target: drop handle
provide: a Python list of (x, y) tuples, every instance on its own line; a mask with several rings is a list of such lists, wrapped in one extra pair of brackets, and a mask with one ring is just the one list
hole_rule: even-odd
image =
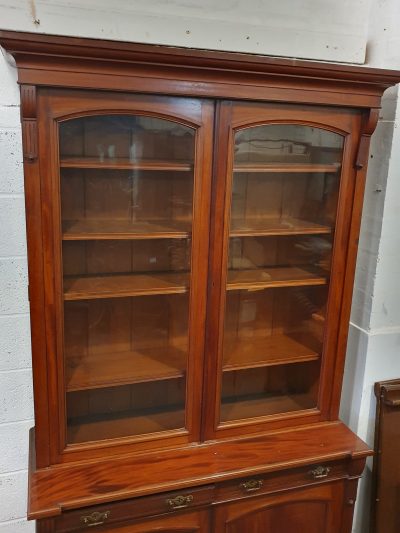
[(240, 484), (240, 488), (246, 493), (253, 492), (257, 491), (261, 489), (263, 485), (263, 480), (259, 479), (253, 479), (248, 481), (247, 481)]
[(331, 470), (331, 468), (329, 467), (324, 466), (320, 465), (321, 466), (318, 466), (314, 469), (308, 472), (315, 479), (321, 479), (326, 478)]
[(96, 511), (92, 513), (92, 514), (84, 516), (81, 517), (81, 521), (86, 527), (90, 527), (104, 524), (105, 521), (110, 517), (111, 513), (112, 512), (108, 511), (100, 512)]
[(170, 510), (175, 510), (182, 509), (187, 507), (194, 501), (193, 495), (188, 494), (190, 495), (179, 495), (174, 498), (170, 498), (166, 500), (167, 505), (169, 506)]

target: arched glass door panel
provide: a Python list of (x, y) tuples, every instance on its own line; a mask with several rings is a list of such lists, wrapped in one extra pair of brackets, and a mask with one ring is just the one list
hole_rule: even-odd
[(67, 428), (66, 441), (71, 444), (125, 437), (138, 436), (186, 428), (186, 387), (188, 356), (188, 331), (195, 140), (196, 129), (166, 119), (135, 115), (99, 115), (78, 118), (61, 122), (59, 128), (60, 150), (63, 295), (64, 301), (64, 349)]
[(233, 170), (230, 207), (229, 248), (224, 325), (220, 415), (221, 423), (317, 408), (326, 313), (344, 137), (331, 131), (301, 124), (270, 124), (239, 129), (234, 136)]

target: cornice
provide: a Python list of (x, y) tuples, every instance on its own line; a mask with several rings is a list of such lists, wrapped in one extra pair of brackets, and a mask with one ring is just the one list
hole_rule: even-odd
[(388, 87), (400, 82), (400, 71), (372, 68), (342, 64), (279, 58), (245, 53), (212, 51), (156, 45), (143, 44), (94, 39), (58, 36), (24, 32), (0, 31), (0, 43), (15, 59), (18, 67), (22, 62), (25, 67), (30, 63), (35, 64), (39, 61), (51, 63), (55, 69), (56, 64), (71, 59), (152, 65), (157, 65), (195, 69), (278, 76), (345, 82), (378, 86), (383, 90)]

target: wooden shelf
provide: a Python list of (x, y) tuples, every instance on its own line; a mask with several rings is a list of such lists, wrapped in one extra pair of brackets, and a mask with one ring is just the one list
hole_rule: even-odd
[(260, 290), (265, 288), (299, 286), (304, 286), (325, 285), (327, 282), (326, 274), (311, 268), (291, 266), (289, 267), (273, 267), (261, 269), (243, 270), (232, 270), (228, 271), (228, 275), (227, 290)]
[(238, 220), (232, 219), (231, 226), (230, 237), (259, 236), (299, 235), (331, 234), (332, 229), (328, 226), (322, 225), (299, 219), (289, 217), (285, 218), (257, 219), (248, 219)]
[(159, 239), (163, 238), (176, 239), (188, 238), (190, 235), (190, 222), (172, 221), (166, 221), (145, 222), (147, 221), (134, 222), (126, 220), (108, 220), (104, 219), (98, 220), (82, 219), (84, 220), (69, 220), (63, 222), (63, 240), (116, 240), (133, 239), (138, 240), (143, 239)]
[(95, 415), (68, 420), (67, 433), (68, 443), (72, 444), (109, 439), (141, 435), (183, 428), (185, 421), (185, 413), (183, 409), (156, 411), (147, 410), (139, 411), (132, 411), (102, 415)]
[(155, 347), (151, 349), (109, 353), (97, 353), (89, 356), (71, 357), (66, 357), (66, 379), (68, 391), (74, 391), (123, 385), (151, 381), (156, 381), (182, 377), (185, 373), (187, 354), (185, 347), (181, 349), (172, 347)]
[(340, 164), (323, 164), (301, 163), (271, 163), (249, 162), (244, 163), (236, 163), (233, 170), (237, 173), (322, 173), (331, 172), (336, 173), (340, 168)]
[(264, 416), (314, 408), (316, 407), (316, 401), (310, 394), (304, 393), (300, 394), (280, 395), (273, 395), (240, 400), (234, 401), (230, 400), (222, 402), (221, 407), (220, 418), (222, 422), (227, 422), (236, 420), (247, 419)]
[(226, 372), (245, 369), (278, 365), (298, 363), (318, 360), (320, 356), (318, 353), (292, 338), (285, 335), (272, 335), (265, 338), (238, 340), (227, 345), (224, 351), (224, 356), (223, 371)]
[(186, 273), (171, 273), (156, 272), (145, 274), (120, 274), (100, 276), (72, 277), (64, 277), (64, 299), (69, 301), (74, 300), (80, 300), (135, 296), (165, 294), (177, 294), (184, 293), (188, 290), (189, 275)]
[(60, 160), (60, 166), (63, 168), (99, 169), (130, 170), (132, 169), (148, 171), (191, 171), (193, 168), (193, 163), (182, 161), (145, 160), (134, 162), (131, 161), (127, 158), (114, 158), (112, 159), (106, 158), (101, 162), (98, 157), (68, 157)]
[[(120, 297), (165, 294), (179, 294), (184, 293), (188, 290), (189, 274), (185, 273), (171, 273), (156, 272), (145, 274), (117, 274), (98, 276), (64, 277), (64, 299), (68, 301)], [(265, 288), (300, 286), (326, 285), (327, 277), (319, 272), (309, 269), (298, 267), (272, 267), (267, 269), (253, 270), (232, 270), (228, 272), (227, 290), (261, 290)]]

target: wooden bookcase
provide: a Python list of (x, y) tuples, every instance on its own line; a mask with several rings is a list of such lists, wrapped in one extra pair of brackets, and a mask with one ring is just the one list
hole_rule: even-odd
[(25, 177), (36, 426), (31, 435), (28, 518), (37, 520), (38, 533), (95, 530), (113, 533), (163, 531), (296, 533), (307, 529), (311, 533), (350, 533), (358, 480), (371, 450), (338, 420), (338, 413), (358, 237), (370, 137), (376, 125), (383, 91), (400, 80), (400, 72), (245, 55), (0, 31), (0, 43), (15, 58), (19, 74)]

